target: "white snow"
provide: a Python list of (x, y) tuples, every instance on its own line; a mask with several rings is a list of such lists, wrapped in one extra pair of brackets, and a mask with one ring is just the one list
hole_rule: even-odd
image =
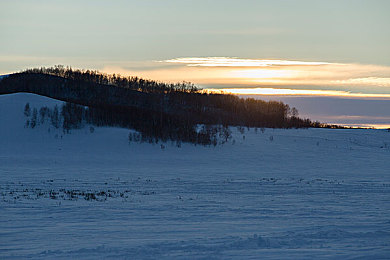
[(86, 259), (106, 258), (111, 259), (279, 259), (283, 258), (304, 259), (355, 258), (374, 259), (390, 257), (390, 133), (384, 130), (272, 129), (245, 131), (245, 140), (237, 130), (233, 129), (235, 142), (215, 147), (206, 147), (184, 144), (179, 148), (169, 143), (162, 150), (160, 145), (128, 143), (129, 130), (117, 128), (97, 128), (91, 134), (88, 127), (66, 134), (46, 124), (40, 125), (33, 129), (24, 128), (26, 118), (23, 114), (24, 105), (29, 102), (31, 107), (53, 106), (62, 102), (30, 94), (0, 95), (0, 259), (46, 258), (53, 259), (81, 258)]

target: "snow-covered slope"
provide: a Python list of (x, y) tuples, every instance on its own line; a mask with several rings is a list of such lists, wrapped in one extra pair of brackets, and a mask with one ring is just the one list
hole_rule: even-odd
[(4, 75), (0, 75), (0, 80), (2, 80), (4, 78), (8, 77), (10, 75), (6, 74)]
[(390, 134), (383, 130), (343, 130), (315, 129), (297, 130), (265, 129), (265, 131), (245, 130), (244, 137), (233, 128), (234, 142), (216, 147), (204, 147), (184, 144), (179, 148), (172, 144), (156, 145), (127, 142), (129, 130), (116, 128), (96, 128), (92, 133), (88, 127), (65, 134), (46, 123), (33, 129), (24, 127), (26, 119), (22, 112), (27, 101), (31, 107), (53, 106), (62, 102), (30, 94), (0, 95), (0, 258), (74, 258), (93, 259), (100, 258), (157, 259), (220, 258), (224, 259), (295, 258), (299, 259), (324, 258), (387, 258), (390, 254)]

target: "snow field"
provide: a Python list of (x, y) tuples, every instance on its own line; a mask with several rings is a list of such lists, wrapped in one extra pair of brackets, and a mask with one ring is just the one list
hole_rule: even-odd
[(390, 254), (390, 134), (383, 130), (279, 129), (248, 129), (242, 134), (232, 127), (234, 142), (215, 147), (206, 147), (184, 144), (179, 148), (167, 142), (162, 150), (160, 144), (128, 143), (128, 129), (96, 127), (92, 134), (87, 127), (67, 134), (46, 124), (40, 125), (33, 129), (24, 128), (23, 106), (29, 101), (31, 107), (53, 106), (62, 102), (30, 94), (0, 95), (0, 258), (10, 259), (31, 258), (66, 259), (71, 258), (94, 259), (98, 258), (157, 259), (275, 259), (288, 258), (311, 259), (315, 257), (322, 259), (336, 258), (351, 259), (359, 258), (386, 259)]

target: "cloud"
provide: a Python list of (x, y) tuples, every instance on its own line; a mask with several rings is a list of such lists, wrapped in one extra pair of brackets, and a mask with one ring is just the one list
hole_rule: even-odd
[(208, 76), (203, 78), (193, 78), (198, 80), (193, 83), (205, 85), (220, 85), (223, 89), (223, 85), (236, 85), (245, 88), (277, 86), (310, 86), (314, 89), (325, 89), (330, 87), (337, 90), (370, 93), (379, 93), (390, 94), (390, 67), (386, 66), (373, 65), (349, 63), (339, 63), (319, 61), (309, 61), (270, 59), (244, 59), (232, 57), (184, 57), (159, 61), (168, 64), (180, 64), (194, 75), (201, 73)]
[[(119, 61), (96, 59), (88, 59), (65, 57), (1, 56), (0, 61), (0, 74), (6, 74), (30, 67), (51, 66), (58, 64), (70, 65), (76, 68), (87, 68), (100, 70), (107, 73), (119, 73), (124, 76), (135, 76), (167, 82), (174, 82), (189, 81), (203, 88), (213, 88), (222, 89), (231, 88), (236, 89), (263, 88), (263, 93), (267, 88), (280, 89), (317, 90), (326, 91), (321, 93), (311, 92), (320, 95), (331, 95), (335, 94), (345, 96), (369, 94), (387, 96), (390, 92), (390, 66), (385, 66), (349, 63), (338, 63), (323, 61), (312, 61), (269, 59), (247, 59), (232, 57), (185, 57), (154, 61), (129, 61), (123, 60)], [(277, 90), (271, 95), (279, 95)], [(306, 93), (295, 91), (301, 95)], [(325, 92), (327, 91), (340, 91), (338, 92)]]
[(337, 84), (346, 85), (344, 84), (353, 85), (371, 85), (381, 87), (390, 87), (390, 77), (367, 77), (365, 78), (355, 78), (343, 80), (339, 80), (333, 81)]
[(329, 96), (333, 97), (356, 98), (381, 98), (390, 99), (390, 94), (375, 94), (357, 93), (353, 93), (348, 91), (326, 90), (314, 90), (306, 89), (272, 88), (229, 88), (225, 89), (206, 89), (206, 91), (211, 92), (222, 92), (239, 95), (263, 95), (267, 96), (271, 95), (282, 96)]
[(331, 63), (323, 62), (311, 62), (301, 61), (279, 60), (253, 59), (246, 59), (223, 57), (209, 57), (199, 58), (194, 57), (190, 58), (178, 58), (161, 61), (167, 63), (174, 63), (185, 64), (188, 66), (214, 67), (261, 67), (284, 66), (308, 66), (325, 65)]

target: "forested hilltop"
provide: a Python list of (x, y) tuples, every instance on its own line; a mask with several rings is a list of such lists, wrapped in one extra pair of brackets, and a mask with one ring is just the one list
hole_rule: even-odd
[[(187, 82), (171, 84), (134, 77), (123, 77), (119, 75), (110, 75), (91, 70), (85, 70), (73, 69), (69, 67), (56, 66), (49, 68), (40, 68), (30, 69), (4, 77), (0, 82), (0, 94), (23, 92), (33, 93), (68, 102), (61, 110), (62, 120), (64, 129), (77, 128), (83, 121), (96, 125), (120, 126), (134, 129), (141, 133), (143, 139), (151, 141), (166, 140), (180, 141), (204, 144), (216, 144), (219, 135), (225, 140), (229, 140), (227, 126), (264, 127), (278, 128), (329, 127), (335, 128), (339, 126), (322, 124), (299, 118), (296, 110), (281, 102), (256, 100), (252, 98), (243, 99), (233, 95), (227, 94), (208, 93)], [(197, 130), (199, 124), (205, 126), (201, 131)]]

